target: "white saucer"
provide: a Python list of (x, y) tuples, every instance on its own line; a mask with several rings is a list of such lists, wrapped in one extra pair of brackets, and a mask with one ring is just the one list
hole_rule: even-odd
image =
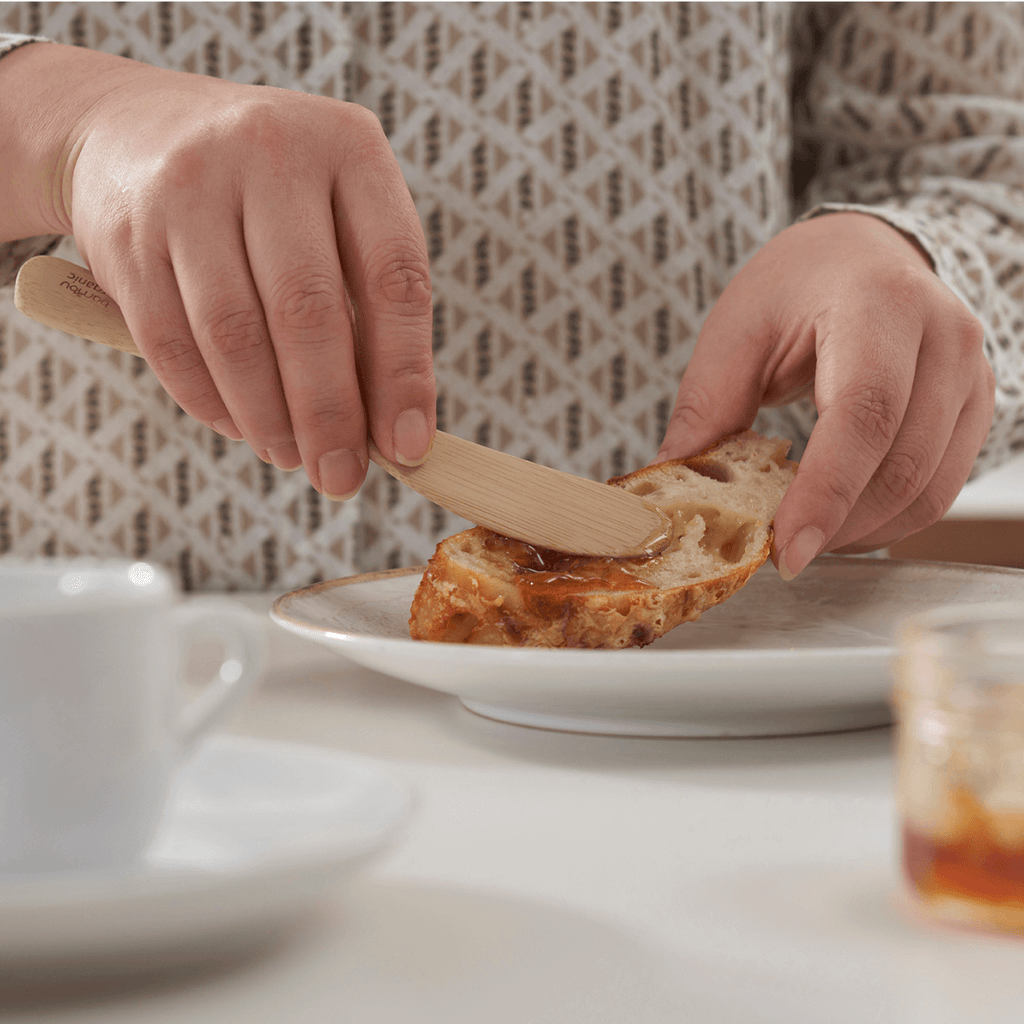
[(735, 736), (812, 733), (878, 726), (889, 722), (890, 663), (896, 624), (904, 615), (948, 603), (1024, 599), (1024, 570), (936, 562), (822, 557), (789, 585), (768, 564), (734, 597), (641, 650), (609, 651), (495, 647), (417, 642), (409, 638), (407, 617), (423, 567), (335, 580), (304, 588), (279, 598), (270, 614), (284, 628), (331, 647), (355, 662), (407, 681), (456, 695), (473, 712), (509, 723), (552, 729), (626, 736)]
[(313, 747), (233, 737), (213, 737), (177, 775), (164, 821), (141, 871), (121, 876), (71, 875), (19, 880), (0, 878), (0, 977), (20, 977), (56, 960), (76, 973), (110, 972), (223, 957), (260, 946), (295, 923), (386, 844), (411, 812), (410, 791), (370, 760)]

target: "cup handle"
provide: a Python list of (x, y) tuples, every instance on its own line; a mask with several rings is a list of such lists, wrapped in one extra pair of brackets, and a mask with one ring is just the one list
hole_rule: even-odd
[(219, 722), (247, 696), (261, 673), (265, 654), (265, 636), (256, 616), (246, 608), (224, 599), (195, 599), (174, 608), (171, 613), (183, 664), (188, 651), (198, 643), (209, 640), (223, 644), (224, 652), (220, 667), (207, 683), (202, 693), (191, 701), (179, 715), (176, 732), (181, 753), (187, 753), (201, 737)]

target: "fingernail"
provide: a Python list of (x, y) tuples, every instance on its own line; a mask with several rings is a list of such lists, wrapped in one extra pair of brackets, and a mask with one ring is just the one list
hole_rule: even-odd
[(805, 526), (794, 536), (783, 550), (779, 559), (779, 574), (787, 582), (795, 578), (823, 549), (825, 542), (822, 532), (813, 526)]
[(302, 460), (297, 447), (293, 440), (267, 449), (267, 455), (272, 463), (281, 470), (292, 471), (302, 465)]
[(242, 440), (243, 436), (235, 424), (231, 417), (225, 417), (213, 423), (213, 429), (217, 432), (234, 440)]
[(351, 499), (358, 491), (366, 465), (353, 450), (338, 449), (321, 456), (318, 465), (320, 477), (320, 489), (328, 499), (341, 501)]
[(406, 466), (414, 466), (422, 464), (428, 454), (430, 439), (427, 418), (421, 409), (411, 408), (400, 413), (395, 422), (392, 436), (397, 462)]

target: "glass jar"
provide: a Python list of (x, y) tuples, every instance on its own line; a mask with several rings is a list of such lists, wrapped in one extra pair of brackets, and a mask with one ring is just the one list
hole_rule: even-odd
[(914, 904), (929, 917), (938, 921), (1024, 936), (1024, 602), (955, 606), (937, 609), (905, 620), (899, 630), (895, 671), (894, 708), (897, 720), (897, 797), (902, 833), (902, 867), (907, 890)]

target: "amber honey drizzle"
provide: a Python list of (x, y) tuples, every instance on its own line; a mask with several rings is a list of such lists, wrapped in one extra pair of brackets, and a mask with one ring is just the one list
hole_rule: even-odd
[(627, 568), (624, 560), (614, 558), (574, 555), (538, 547), (523, 542), (495, 536), (484, 539), (484, 547), (489, 550), (499, 550), (511, 559), (516, 582), (521, 590), (542, 591), (552, 598), (597, 590), (632, 590), (647, 589), (652, 586)]

